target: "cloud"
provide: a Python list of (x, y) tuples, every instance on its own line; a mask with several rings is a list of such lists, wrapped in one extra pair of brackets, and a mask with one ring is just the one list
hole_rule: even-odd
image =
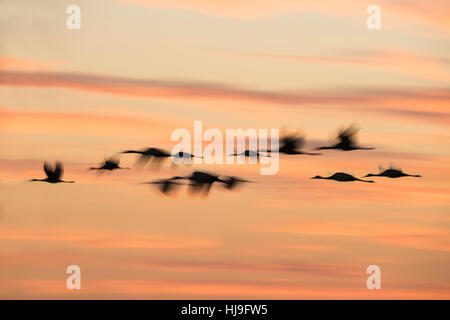
[(312, 221), (302, 220), (300, 221), (292, 221), (287, 224), (271, 224), (264, 227), (255, 227), (254, 231), (260, 229), (260, 231), (265, 230), (268, 232), (277, 232), (297, 234), (321, 236), (350, 237), (358, 237), (365, 240), (389, 245), (420, 250), (442, 251), (446, 252), (450, 252), (450, 243), (447, 238), (448, 230), (429, 227), (399, 224), (371, 222), (328, 221)]
[(0, 70), (4, 70), (37, 71), (47, 71), (59, 68), (66, 64), (62, 61), (43, 61), (32, 59), (12, 57), (0, 57)]
[[(141, 299), (256, 299), (444, 299), (448, 298), (448, 286), (427, 282), (401, 283), (397, 281), (391, 281), (389, 290), (367, 290), (360, 282), (348, 283), (339, 285), (327, 284), (318, 286), (307, 283), (299, 283), (295, 281), (286, 282), (278, 279), (262, 281), (221, 281), (165, 279), (109, 279), (93, 278), (86, 282), (79, 292), (72, 292), (63, 286), (60, 279), (45, 278), (19, 279), (2, 279), (2, 285), (10, 289), (1, 294), (1, 298), (12, 299), (22, 298), (58, 299), (128, 299), (132, 298)], [(363, 280), (365, 275), (360, 275)]]
[[(449, 116), (448, 109), (448, 103), (450, 99), (450, 88), (433, 88), (363, 89), (351, 89), (336, 91), (316, 91), (312, 92), (300, 91), (267, 91), (250, 89), (221, 83), (186, 81), (125, 78), (82, 73), (28, 72), (0, 71), (0, 86), (7, 86), (57, 88), (62, 88), (142, 98), (207, 101), (228, 100), (241, 100), (259, 103), (314, 107), (325, 105), (332, 109), (339, 105), (339, 110), (346, 109), (350, 111), (358, 110), (371, 113), (390, 114), (398, 114), (399, 116), (420, 119), (426, 114), (426, 120), (441, 123), (448, 123)], [(427, 109), (422, 105), (427, 102)]]
[(118, 139), (126, 137), (135, 137), (138, 132), (147, 134), (151, 132), (155, 135), (158, 133), (164, 132), (169, 128), (180, 124), (179, 120), (175, 119), (170, 119), (159, 116), (147, 116), (133, 113), (125, 114), (97, 113), (63, 112), (41, 111), (41, 112), (18, 110), (11, 107), (3, 111), (0, 108), (0, 119), (4, 119), (5, 125), (3, 128), (4, 132), (13, 133), (20, 133), (41, 134), (58, 132), (60, 134), (76, 134), (81, 136), (112, 137)]
[[(205, 1), (199, 0), (107, 0), (114, 2), (119, 2), (131, 5), (145, 6), (168, 9), (180, 9), (189, 10), (206, 14), (224, 17), (244, 19), (248, 19), (263, 18), (287, 13), (304, 12), (314, 12), (324, 14), (359, 18), (365, 15), (365, 10), (371, 3), (361, 0), (343, 0), (339, 1), (331, 0), (312, 1), (308, 0), (285, 0), (281, 1), (273, 0), (258, 0), (257, 6), (253, 0), (230, 1), (218, 0)], [(441, 31), (447, 32), (450, 25), (448, 14), (450, 11), (450, 3), (445, 0), (438, 0), (428, 1), (424, 0), (408, 1), (407, 2), (401, 1), (381, 0), (377, 3), (382, 9), (382, 13), (389, 12), (389, 16), (396, 20), (405, 19), (412, 24), (420, 23)]]
[(95, 249), (93, 248), (108, 249), (178, 249), (183, 250), (190, 249), (213, 248), (221, 245), (216, 241), (197, 238), (191, 238), (184, 236), (157, 234), (133, 234), (78, 228), (71, 228), (31, 227), (25, 228), (1, 226), (0, 239), (4, 241), (19, 241), (46, 242), (50, 241), (77, 247)]
[(327, 64), (362, 67), (369, 69), (381, 70), (403, 75), (442, 81), (450, 81), (450, 73), (443, 71), (442, 66), (446, 67), (450, 65), (450, 59), (446, 58), (425, 56), (407, 52), (383, 50), (347, 50), (342, 52), (338, 52), (332, 55), (313, 56), (288, 54), (262, 53), (224, 51), (220, 51), (226, 53), (244, 56), (301, 63), (308, 63)]

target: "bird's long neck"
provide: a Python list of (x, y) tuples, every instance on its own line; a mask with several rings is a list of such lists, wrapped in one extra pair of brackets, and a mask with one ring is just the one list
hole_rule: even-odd
[(310, 155), (321, 155), (321, 153), (306, 152), (303, 154)]
[(321, 150), (334, 149), (337, 147), (335, 146), (328, 147), (327, 146), (323, 147), (320, 147), (315, 150)]
[(364, 150), (375, 150), (375, 148), (369, 147), (358, 147), (355, 149)]
[(369, 174), (364, 177), (367, 177), (380, 176), (382, 175), (379, 173), (377, 174)]
[(121, 153), (126, 153), (131, 154), (129, 153), (136, 154), (141, 154), (145, 153), (142, 151), (132, 150), (128, 150)]
[(46, 179), (32, 179), (28, 181), (32, 182), (37, 181), (43, 182), (48, 180)]

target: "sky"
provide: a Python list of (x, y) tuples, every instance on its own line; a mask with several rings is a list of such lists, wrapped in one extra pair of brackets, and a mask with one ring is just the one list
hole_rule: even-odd
[[(44, 2), (18, 0), (0, 2), (0, 299), (438, 299), (450, 299), (450, 129), (450, 2), (442, 0), (426, 1), (392, 0), (388, 1), (220, 0), (50, 0)], [(229, 165), (196, 165), (174, 169), (167, 162), (160, 170), (134, 169), (134, 155), (122, 155), (121, 165), (133, 168), (100, 175), (87, 169), (119, 151), (136, 148), (155, 147), (170, 150), (176, 143), (169, 138), (176, 128), (193, 130), (194, 120), (201, 120), (205, 129), (261, 129), (303, 130), (306, 134), (306, 151), (329, 143), (338, 128), (356, 122), (360, 128), (358, 143), (377, 149), (346, 152), (326, 149), (321, 156), (281, 156), (278, 174), (262, 177), (259, 164)], [(191, 197), (182, 191), (175, 197), (166, 197), (141, 182), (177, 175), (188, 175), (193, 170), (205, 170), (224, 175), (236, 175), (256, 182), (231, 193), (215, 185), (208, 197)], [(324, 176), (341, 171), (360, 177), (378, 172), (378, 167), (392, 165), (423, 178), (377, 179), (373, 184), (310, 180), (315, 174)], [(75, 184), (30, 183), (29, 178), (44, 178), (43, 161), (63, 160), (66, 180), (76, 180)], [(66, 289), (66, 267), (75, 264), (81, 267), (81, 290)], [(366, 8), (374, 3), (381, 8), (382, 25), (380, 30), (368, 30)], [(81, 29), (67, 30), (67, 7), (73, 3), (81, 8)], [(381, 290), (367, 290), (367, 266), (378, 265), (381, 270)]]

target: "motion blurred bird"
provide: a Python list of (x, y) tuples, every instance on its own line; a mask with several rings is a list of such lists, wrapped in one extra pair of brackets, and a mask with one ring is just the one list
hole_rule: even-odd
[(146, 184), (150, 184), (155, 185), (158, 187), (159, 191), (165, 194), (170, 194), (174, 191), (175, 191), (176, 186), (184, 184), (177, 182), (170, 178), (168, 179), (162, 179), (154, 181), (146, 182), (144, 183)]
[(263, 154), (258, 151), (249, 150), (245, 150), (244, 152), (238, 153), (230, 154), (230, 156), (240, 156), (249, 157), (253, 157), (270, 156), (268, 155)]
[(285, 135), (281, 138), (281, 145), (279, 149), (279, 153), (281, 153), (289, 155), (297, 155), (301, 154), (306, 155), (322, 155), (319, 153), (313, 153), (301, 151), (300, 149), (302, 149), (305, 144), (305, 135), (303, 132), (299, 131), (298, 132)]
[(200, 193), (202, 192), (206, 195), (208, 195), (213, 184), (217, 182), (223, 183), (226, 188), (230, 190), (233, 189), (240, 184), (246, 182), (252, 182), (235, 176), (229, 177), (220, 178), (219, 175), (214, 174), (201, 171), (195, 171), (187, 176), (175, 176), (171, 178), (153, 181), (147, 183), (151, 184), (160, 185), (160, 189), (163, 193), (167, 193), (173, 190), (176, 185), (180, 185), (182, 184), (175, 181), (180, 180), (187, 180), (190, 192), (195, 193)]
[(225, 187), (230, 190), (234, 189), (238, 186), (243, 183), (250, 183), (254, 181), (252, 181), (243, 179), (239, 177), (233, 176), (229, 176), (231, 177), (226, 177), (223, 179), (225, 184)]
[(44, 170), (47, 176), (47, 178), (43, 179), (32, 179), (29, 181), (38, 181), (52, 183), (73, 183), (76, 181), (65, 181), (60, 179), (62, 178), (64, 171), (63, 166), (61, 161), (56, 161), (55, 163), (55, 167), (53, 168), (48, 162), (44, 162)]
[(188, 159), (189, 160), (187, 163), (187, 164), (191, 164), (193, 158), (203, 158), (203, 156), (199, 156), (191, 154), (192, 153), (186, 152), (181, 151), (171, 155), (172, 159), (172, 163), (175, 165), (177, 165), (181, 163), (184, 163), (184, 160)]
[(397, 169), (390, 166), (390, 168), (385, 170), (383, 169), (385, 168), (380, 167), (380, 173), (376, 174), (372, 174), (370, 173), (363, 177), (378, 177), (376, 176), (383, 177), (393, 178), (408, 177), (421, 177), (421, 175), (412, 175), (404, 173), (401, 169)]
[(374, 183), (374, 181), (369, 180), (365, 180), (359, 179), (350, 174), (339, 172), (338, 172), (328, 177), (322, 177), (318, 175), (310, 179), (321, 179), (334, 180), (340, 182), (346, 182), (357, 181), (370, 183)]
[(373, 150), (376, 148), (359, 147), (356, 142), (356, 135), (359, 131), (359, 129), (355, 123), (348, 127), (340, 129), (336, 138), (339, 142), (332, 146), (326, 146), (317, 148), (316, 150), (335, 149), (344, 151), (361, 150)]
[[(263, 157), (270, 157), (270, 155), (266, 153), (267, 154), (264, 154), (258, 151), (249, 150), (245, 150), (245, 151), (238, 153), (230, 154), (230, 156), (243, 157), (256, 160), (256, 162), (260, 163), (259, 162), (262, 156)], [(269, 150), (268, 152), (270, 152)]]
[(155, 166), (159, 166), (165, 159), (171, 157), (171, 154), (164, 150), (157, 148), (146, 148), (148, 149), (140, 150), (129, 150), (121, 152), (123, 154), (138, 154), (140, 155), (137, 160), (136, 164), (138, 165), (136, 166), (142, 167), (149, 163), (149, 161), (153, 161), (155, 165)]
[(112, 157), (107, 159), (97, 167), (92, 167), (88, 169), (93, 170), (104, 170), (111, 171), (119, 169), (131, 169), (129, 168), (121, 167), (119, 166), (120, 160)]
[(196, 171), (189, 175), (184, 177), (178, 176), (173, 177), (172, 180), (188, 180), (191, 192), (195, 193), (203, 191), (206, 196), (209, 192), (214, 182), (226, 183), (224, 180), (220, 179), (218, 175), (212, 174), (205, 172), (200, 171)]

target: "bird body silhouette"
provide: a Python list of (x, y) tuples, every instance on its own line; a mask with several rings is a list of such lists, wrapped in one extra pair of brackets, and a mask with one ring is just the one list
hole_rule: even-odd
[[(319, 153), (315, 153), (302, 151), (301, 149), (305, 144), (305, 135), (301, 132), (299, 133), (293, 133), (286, 135), (281, 138), (281, 145), (279, 148), (278, 152), (281, 153), (289, 155), (322, 155)], [(276, 151), (271, 151), (274, 152)]]
[(364, 180), (357, 178), (352, 175), (346, 173), (338, 172), (328, 177), (322, 177), (318, 175), (310, 179), (321, 179), (334, 180), (340, 182), (346, 182), (357, 181), (361, 182), (374, 183), (374, 181), (370, 180)]
[[(195, 158), (203, 158), (203, 156), (199, 156), (191, 154), (192, 153), (186, 152), (181, 151), (171, 155), (172, 159), (172, 163), (173, 165), (177, 165), (181, 163), (191, 164), (192, 159)], [(186, 160), (188, 160), (187, 162), (183, 162)]]
[(148, 182), (150, 184), (158, 185), (161, 192), (165, 193), (169, 193), (178, 185), (182, 184), (175, 181), (180, 180), (187, 180), (190, 192), (194, 193), (198, 193), (202, 192), (206, 195), (208, 194), (213, 184), (217, 182), (219, 183), (223, 183), (227, 189), (232, 190), (240, 184), (246, 182), (252, 182), (235, 176), (220, 178), (219, 174), (218, 175), (202, 171), (193, 171), (190, 175), (186, 176), (175, 176), (168, 179), (164, 179)]
[(177, 158), (195, 158), (193, 157), (200, 158), (204, 158), (201, 156), (197, 156), (192, 154), (188, 152), (185, 152), (181, 151), (179, 152), (178, 152), (174, 154), (172, 154), (172, 157)]
[(412, 175), (404, 173), (401, 169), (398, 169), (390, 168), (388, 169), (383, 171), (378, 174), (370, 174), (370, 173), (363, 177), (386, 177), (391, 178), (410, 177), (421, 177), (421, 175)]
[(145, 166), (150, 160), (154, 160), (156, 165), (158, 165), (165, 159), (172, 156), (171, 154), (166, 151), (162, 149), (156, 148), (146, 148), (148, 149), (140, 150), (127, 150), (120, 153), (125, 154), (138, 154), (140, 155), (137, 161), (137, 165), (140, 166)]
[(240, 153), (231, 154), (230, 156), (236, 156), (253, 157), (260, 157), (264, 156), (266, 157), (270, 157), (270, 155), (260, 153), (259, 151), (247, 150), (244, 151)]
[(44, 162), (44, 166), (43, 167), (45, 172), (47, 176), (47, 178), (43, 179), (32, 179), (30, 180), (31, 182), (36, 181), (52, 183), (73, 183), (76, 181), (65, 181), (60, 179), (62, 178), (64, 171), (63, 166), (61, 161), (56, 161), (55, 163), (55, 167), (53, 168), (48, 162)]
[(203, 190), (205, 194), (208, 194), (214, 182), (226, 183), (224, 180), (220, 179), (218, 175), (212, 174), (206, 172), (198, 171), (194, 171), (191, 175), (183, 177), (179, 176), (172, 177), (172, 180), (180, 180), (184, 179), (189, 181), (189, 185), (192, 192), (199, 192)]
[(227, 177), (224, 179), (225, 187), (230, 190), (234, 189), (239, 185), (242, 183), (251, 182), (253, 181), (246, 180), (239, 177), (233, 176), (229, 176), (231, 177)]
[(143, 156), (156, 157), (169, 157), (171, 156), (169, 153), (164, 150), (157, 148), (146, 148), (148, 149), (140, 150), (127, 150), (120, 153), (127, 154), (131, 153), (135, 154), (139, 154)]
[(182, 183), (179, 183), (170, 178), (169, 179), (165, 179), (155, 180), (157, 181), (146, 182), (146, 184), (150, 184), (157, 185), (160, 191), (165, 194), (168, 194), (174, 191), (175, 190), (175, 186), (180, 185), (182, 185)]
[(340, 129), (336, 138), (339, 142), (334, 145), (330, 146), (326, 146), (320, 147), (315, 150), (335, 149), (344, 151), (363, 150), (372, 150), (376, 149), (374, 148), (361, 147), (357, 145), (355, 137), (359, 130), (355, 123), (349, 126), (350, 127)]
[(120, 167), (119, 165), (120, 161), (118, 159), (110, 158), (108, 159), (107, 159), (97, 167), (91, 167), (90, 170), (104, 170), (111, 171), (119, 169), (128, 169), (130, 168)]

